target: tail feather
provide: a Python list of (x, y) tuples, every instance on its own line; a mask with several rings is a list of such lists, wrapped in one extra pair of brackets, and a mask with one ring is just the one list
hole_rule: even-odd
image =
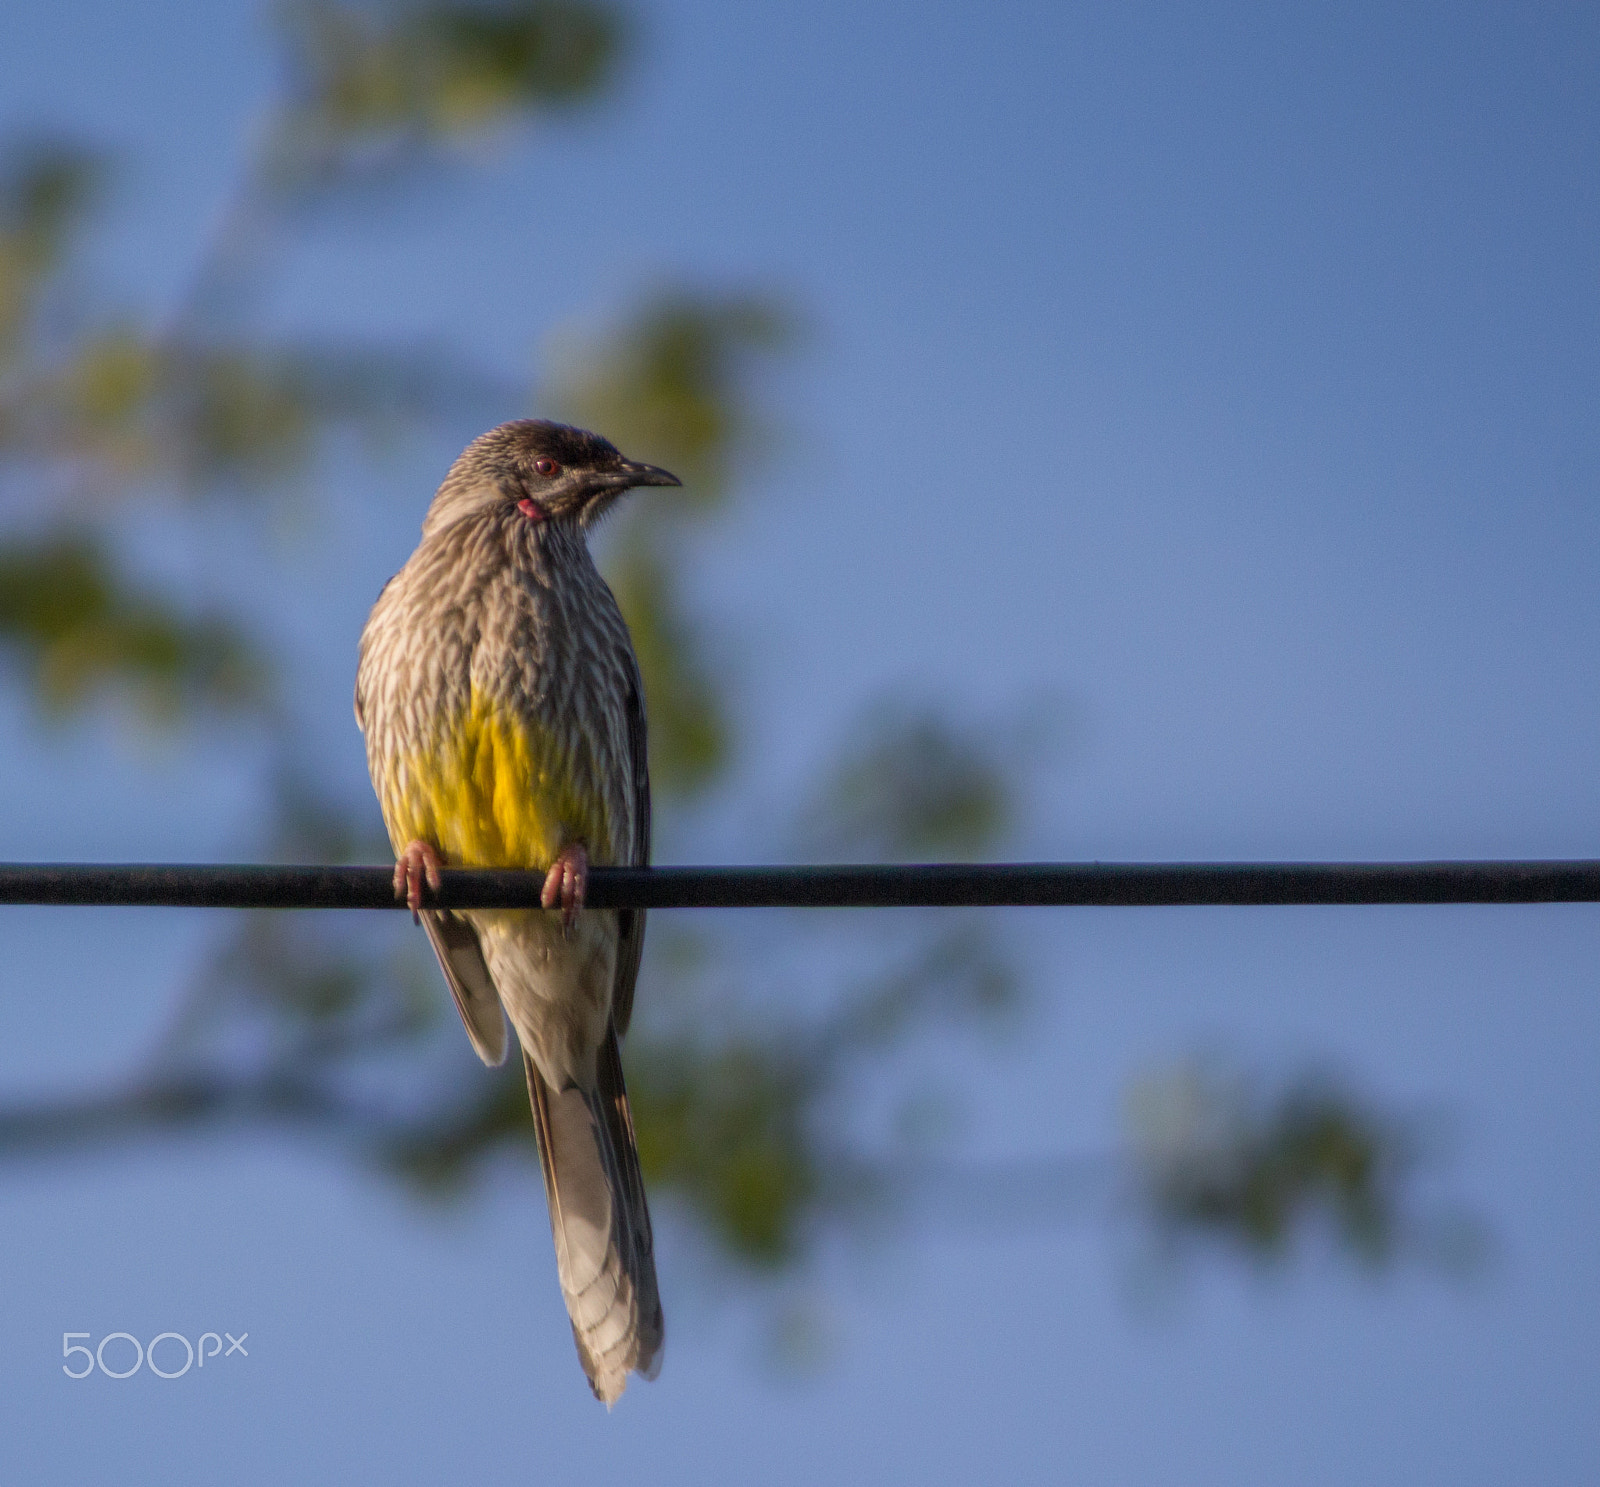
[(659, 1367), (664, 1332), (653, 1257), (653, 1243), (614, 1033), (602, 1051), (596, 1089), (551, 1089), (526, 1053), (524, 1060), (549, 1207), (559, 1275), (580, 1359), (596, 1396), (609, 1406), (621, 1395), (631, 1370), (652, 1378)]
[(617, 1190), (625, 1196), (622, 1205), (637, 1263), (635, 1273), (639, 1346), (635, 1369), (647, 1379), (654, 1379), (659, 1371), (663, 1354), (664, 1324), (653, 1254), (653, 1234), (638, 1155), (637, 1141), (623, 1075), (617, 1036), (613, 1027), (599, 1053), (597, 1089), (617, 1168)]

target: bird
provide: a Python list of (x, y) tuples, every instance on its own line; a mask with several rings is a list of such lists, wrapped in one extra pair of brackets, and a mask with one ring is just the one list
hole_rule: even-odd
[[(584, 910), (589, 865), (648, 865), (651, 817), (643, 684), (628, 627), (587, 546), (587, 532), (631, 488), (682, 485), (668, 470), (624, 458), (610, 441), (585, 430), (536, 418), (506, 422), (473, 440), (451, 466), (427, 510), (416, 551), (381, 591), (361, 634), (354, 704), (375, 791), (396, 856), (395, 891), (425, 928), (474, 1049), (488, 1066), (500, 1065), (508, 1054), (507, 1019), (521, 1047), (560, 1277), (579, 1357), (595, 1396), (610, 1408), (634, 1373), (654, 1378), (665, 1340), (650, 1221), (619, 1049), (631, 1016), (645, 928), (644, 910)], [(460, 911), (426, 906), (445, 866), (535, 869), (545, 873), (539, 908)]]

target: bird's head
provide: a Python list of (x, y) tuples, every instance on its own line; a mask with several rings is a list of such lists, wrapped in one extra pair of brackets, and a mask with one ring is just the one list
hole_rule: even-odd
[(584, 430), (543, 420), (520, 420), (505, 423), (475, 439), (456, 461), (436, 495), (424, 524), (424, 535), (468, 517), (500, 510), (514, 511), (526, 521), (570, 520), (588, 528), (627, 490), (641, 486), (679, 486), (679, 479), (662, 468), (625, 459), (610, 441)]

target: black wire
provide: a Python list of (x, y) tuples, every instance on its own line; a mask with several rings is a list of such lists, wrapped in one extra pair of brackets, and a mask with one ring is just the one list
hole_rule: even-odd
[[(1600, 902), (1600, 860), (1388, 863), (974, 864), (754, 867), (592, 868), (586, 901), (594, 908), (741, 907), (1148, 906)], [(0, 903), (231, 908), (395, 908), (391, 867), (256, 866), (252, 865), (0, 864)], [(537, 903), (544, 875), (532, 871), (446, 870), (441, 893), (427, 902), (451, 908), (523, 908)]]

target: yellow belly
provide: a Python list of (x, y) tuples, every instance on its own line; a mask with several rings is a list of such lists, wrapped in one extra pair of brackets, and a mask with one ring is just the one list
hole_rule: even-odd
[(435, 746), (389, 762), (380, 791), (386, 823), (397, 852), (414, 839), (435, 844), (448, 865), (546, 869), (566, 844), (582, 840), (596, 860), (608, 859), (611, 836), (605, 801), (598, 791), (580, 791), (572, 752), (546, 730), (536, 730), (475, 694), (467, 711), (444, 730)]

